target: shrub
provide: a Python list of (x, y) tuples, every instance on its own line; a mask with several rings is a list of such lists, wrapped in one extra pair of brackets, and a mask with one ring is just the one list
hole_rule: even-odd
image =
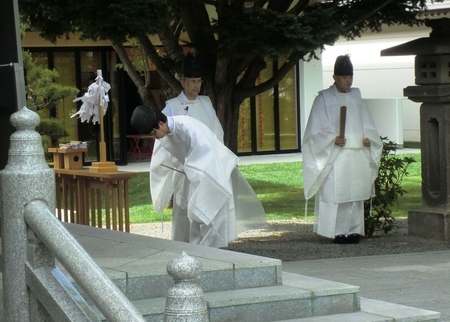
[(65, 125), (63, 120), (59, 120), (54, 118), (48, 118), (46, 119), (41, 119), (40, 124), (36, 127), (36, 131), (41, 135), (44, 136), (48, 136), (51, 140), (51, 145), (53, 146), (57, 146), (57, 140), (63, 137), (65, 137), (69, 135), (65, 129)]
[(385, 137), (381, 137), (383, 144), (382, 156), (380, 161), (378, 177), (375, 181), (375, 196), (371, 199), (365, 201), (364, 205), (365, 227), (365, 236), (372, 237), (376, 231), (380, 231), (386, 234), (395, 227), (395, 219), (392, 215), (392, 207), (398, 204), (398, 198), (407, 192), (401, 187), (404, 176), (408, 176), (408, 166), (416, 160), (408, 157), (398, 157), (396, 154), (397, 144), (389, 140)]

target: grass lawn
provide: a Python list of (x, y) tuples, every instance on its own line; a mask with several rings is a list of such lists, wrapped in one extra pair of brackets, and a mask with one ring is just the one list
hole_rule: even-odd
[[(305, 200), (303, 191), (302, 162), (287, 162), (283, 163), (244, 165), (238, 167), (254, 189), (265, 208), (267, 220), (287, 220), (304, 219), (305, 211)], [(166, 209), (163, 215), (154, 213), (149, 190), (149, 173), (141, 173), (130, 181), (129, 186), (130, 208), (130, 217), (131, 223), (141, 223), (171, 220), (171, 209)], [(421, 208), (421, 154), (399, 154), (398, 157), (411, 157), (417, 161), (408, 167), (408, 175), (404, 178), (402, 188), (407, 191), (399, 200), (399, 205), (394, 205), (392, 209), (395, 217), (406, 217), (409, 210), (416, 210)], [(314, 199), (308, 201), (308, 219), (313, 220)]]

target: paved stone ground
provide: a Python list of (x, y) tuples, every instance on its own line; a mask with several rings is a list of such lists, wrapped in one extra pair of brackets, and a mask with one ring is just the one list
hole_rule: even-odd
[[(234, 251), (280, 259), (284, 261), (293, 261), (334, 258), (413, 253), (434, 251), (449, 250), (450, 246), (442, 241), (411, 237), (407, 235), (407, 218), (401, 218), (396, 220), (398, 228), (385, 235), (378, 233), (372, 238), (362, 238), (359, 244), (353, 245), (340, 245), (332, 244), (330, 239), (322, 237), (313, 233), (312, 223), (300, 220), (292, 221), (269, 221), (267, 229), (249, 231), (239, 235), (238, 239), (230, 243), (226, 249)], [(170, 239), (171, 223), (154, 223), (152, 224), (133, 224), (130, 232), (160, 238)]]

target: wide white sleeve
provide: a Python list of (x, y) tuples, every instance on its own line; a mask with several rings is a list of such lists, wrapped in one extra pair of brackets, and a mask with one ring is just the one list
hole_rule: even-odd
[(200, 100), (202, 101), (202, 105), (204, 108), (204, 113), (206, 113), (208, 117), (208, 123), (205, 123), (212, 131), (216, 136), (219, 141), (223, 143), (223, 139), (224, 133), (222, 126), (217, 116), (216, 110), (215, 110), (209, 97), (207, 96), (199, 96)]
[(184, 167), (185, 172), (191, 186), (191, 194), (188, 207), (192, 213), (204, 223), (208, 225), (212, 221), (223, 206), (233, 198), (233, 193), (230, 181), (230, 177), (238, 162), (237, 156), (224, 146), (204, 124), (197, 124), (196, 128), (185, 128), (189, 132), (190, 144), (188, 152), (185, 158)]
[(331, 169), (338, 152), (334, 144), (334, 140), (338, 134), (336, 130), (331, 123), (327, 112), (323, 96), (319, 94), (314, 101), (305, 131), (302, 148), (303, 164), (303, 179), (305, 199), (307, 200), (314, 196), (329, 173)]
[(248, 230), (267, 228), (267, 222), (264, 208), (255, 192), (238, 168), (235, 168), (232, 174), (231, 180), (232, 182), (237, 224), (236, 225), (237, 233), (241, 233)]
[(155, 212), (162, 213), (169, 203), (172, 197), (174, 190), (174, 186), (173, 181), (174, 171), (162, 166), (161, 164), (170, 165), (170, 154), (160, 145), (158, 140), (156, 140), (150, 164), (150, 189), (152, 201)]

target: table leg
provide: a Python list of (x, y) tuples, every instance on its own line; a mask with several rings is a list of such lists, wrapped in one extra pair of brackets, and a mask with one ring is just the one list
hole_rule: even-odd
[(111, 220), (110, 205), (111, 191), (111, 187), (110, 185), (106, 185), (105, 190), (105, 203), (106, 221), (106, 227), (107, 229), (111, 229)]
[(123, 219), (123, 198), (122, 200), (123, 192), (122, 184), (119, 180), (117, 185), (118, 191), (118, 215), (119, 225), (118, 229), (121, 231), (124, 231)]
[(117, 216), (117, 198), (118, 190), (116, 189), (117, 187), (117, 183), (115, 182), (110, 182), (109, 185), (111, 185), (111, 197), (112, 205), (111, 209), (112, 217), (112, 229), (114, 230), (118, 230), (118, 226), (117, 225), (118, 221)]
[(124, 202), (125, 220), (125, 230), (126, 232), (130, 232), (130, 224), (129, 205), (128, 184), (128, 180), (126, 178), (124, 181)]

